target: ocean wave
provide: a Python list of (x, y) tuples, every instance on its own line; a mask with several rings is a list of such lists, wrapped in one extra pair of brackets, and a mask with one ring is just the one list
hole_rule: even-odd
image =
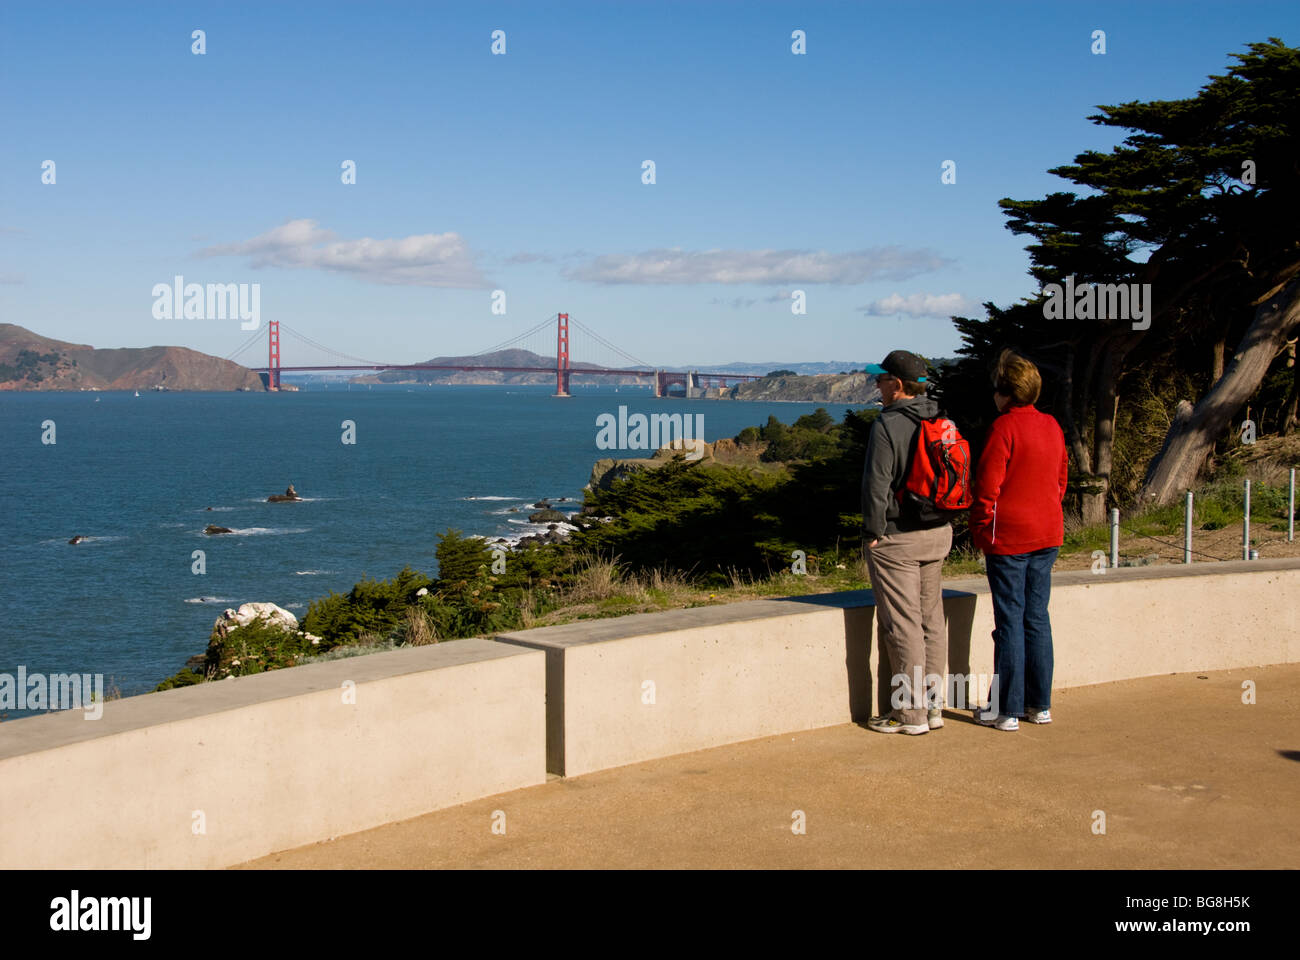
[(195, 598), (187, 598), (182, 602), (190, 604), (206, 604), (213, 603), (224, 604), (233, 602), (232, 598), (208, 597), (199, 597)]
[(553, 523), (559, 530), (572, 531), (580, 529), (575, 525), (566, 522), (554, 521), (537, 523), (511, 518), (506, 521), (507, 523), (529, 528), (536, 532), (546, 532)]
[(494, 496), (467, 496), (459, 498), (464, 501), (507, 501), (524, 502), (524, 498), (516, 497)]
[(309, 532), (310, 528), (279, 528), (251, 527), (249, 528), (232, 528), (230, 534), (211, 536), (223, 536), (240, 535), (244, 536), (296, 534)]
[(199, 510), (198, 512), (231, 512), (238, 509), (244, 509), (240, 508), (225, 506), (221, 506), (219, 507), (210, 507)]
[[(83, 536), (77, 545), (117, 541), (126, 539), (125, 535), (115, 535), (111, 536)], [(38, 541), (43, 545), (50, 545), (59, 544), (68, 545), (71, 537), (64, 538), (55, 538)]]
[[(296, 500), (278, 501), (278, 503), (317, 502), (322, 502), (340, 499), (333, 497), (307, 497), (299, 496)], [(256, 498), (247, 498), (241, 502), (250, 503), (268, 503), (267, 497), (258, 497)], [(235, 509), (233, 508), (214, 508), (214, 510), (219, 509)]]
[(335, 573), (334, 571), (322, 570), (303, 570), (301, 571), (295, 571), (294, 575), (304, 576), (319, 575), (331, 575)]

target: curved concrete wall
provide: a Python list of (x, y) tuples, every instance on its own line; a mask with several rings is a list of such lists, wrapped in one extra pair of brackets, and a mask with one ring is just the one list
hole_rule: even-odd
[[(548, 694), (548, 770), (568, 776), (776, 733), (860, 720), (888, 709), (888, 671), (879, 671), (871, 591), (750, 602), (566, 625), (502, 635), (500, 640), (546, 651)], [(1300, 560), (1253, 561), (1054, 574), (1051, 607), (1055, 654), (1055, 686), (1059, 688), (1174, 672), (1300, 661)], [(992, 675), (992, 608), (985, 579), (945, 582), (951, 674)], [(967, 702), (974, 703), (984, 691), (967, 690)]]
[(543, 656), (480, 638), (329, 662), (108, 702), (100, 720), (87, 720), (80, 709), (0, 724), (0, 868), (159, 868), (223, 866), (545, 780)]
[[(567, 776), (743, 740), (863, 719), (888, 700), (887, 676), (878, 668), (871, 592), (756, 601), (572, 624), (366, 656), (110, 702), (97, 722), (76, 711), (0, 723), (0, 868), (205, 867), (226, 865), (544, 781), (547, 768)], [(1066, 687), (1165, 673), (1300, 661), (1300, 559), (1062, 573), (1052, 580), (1057, 687)], [(983, 579), (945, 584), (952, 673), (992, 674), (991, 607)]]

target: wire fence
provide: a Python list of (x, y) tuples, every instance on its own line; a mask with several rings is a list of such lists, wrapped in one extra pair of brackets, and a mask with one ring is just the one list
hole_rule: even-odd
[[(1222, 557), (1192, 548), (1194, 495), (1189, 491), (1187, 495), (1184, 525), (1184, 541), (1180, 544), (1136, 530), (1121, 524), (1118, 509), (1111, 510), (1111, 532), (1109, 566), (1114, 567), (1119, 565), (1118, 535), (1121, 530), (1133, 537), (1148, 540), (1169, 547), (1183, 550), (1184, 563), (1190, 563), (1195, 556), (1219, 562), (1227, 562), (1236, 558)], [(1259, 548), (1281, 542), (1294, 542), (1295, 518), (1296, 468), (1291, 468), (1289, 473), (1287, 517), (1287, 534), (1259, 542), (1251, 540), (1251, 480), (1243, 481), (1242, 553), (1241, 559), (1250, 560), (1259, 558)]]

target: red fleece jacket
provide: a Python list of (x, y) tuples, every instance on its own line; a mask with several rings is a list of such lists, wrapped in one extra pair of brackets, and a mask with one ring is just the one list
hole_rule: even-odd
[(999, 555), (1020, 554), (1063, 545), (1063, 501), (1067, 486), (1068, 456), (1062, 430), (1055, 419), (1031, 406), (1010, 406), (992, 422), (977, 468), (970, 521), (974, 545), (984, 553)]

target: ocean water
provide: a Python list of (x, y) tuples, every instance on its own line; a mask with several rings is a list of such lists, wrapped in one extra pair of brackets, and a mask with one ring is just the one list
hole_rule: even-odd
[[(580, 387), (571, 399), (551, 398), (551, 387), (385, 386), (346, 389), (341, 385), (289, 393), (0, 393), (0, 673), (99, 673), (126, 696), (146, 692), (204, 650), (213, 622), (223, 609), (252, 601), (272, 601), (302, 617), (310, 601), (331, 591), (345, 592), (364, 575), (387, 579), (407, 564), (435, 576), (437, 534), (451, 527), (467, 533), (513, 538), (546, 529), (525, 523), (535, 501), (568, 497), (576, 510), (595, 459), (644, 456), (646, 452), (597, 449), (597, 415), (627, 411), (704, 414), (705, 440), (729, 437), (774, 415), (788, 424), (819, 405), (656, 399), (645, 390)], [(266, 503), (292, 481), (304, 503)], [(346, 419), (355, 422), (355, 445), (341, 443)], [(193, 573), (195, 550), (205, 551), (206, 574)], [(233, 535), (205, 536), (208, 523), (230, 527)], [(54, 422), (54, 444), (42, 443), (46, 420)]]

